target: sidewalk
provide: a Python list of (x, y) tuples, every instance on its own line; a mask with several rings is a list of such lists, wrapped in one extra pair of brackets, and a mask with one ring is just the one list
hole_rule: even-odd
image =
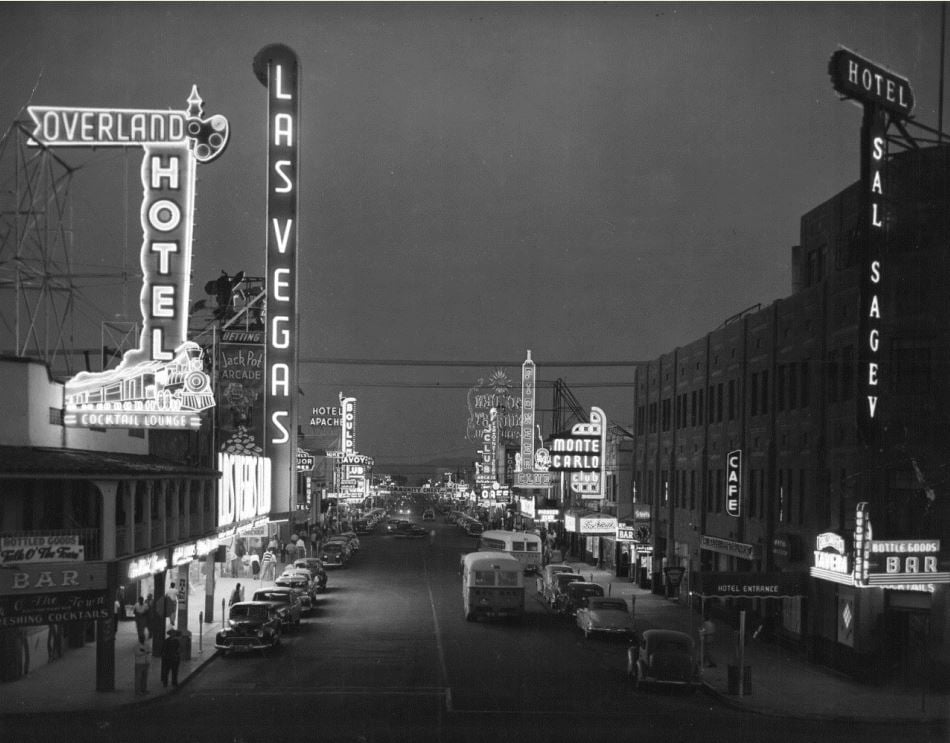
[[(136, 696), (134, 692), (133, 652), (138, 643), (134, 621), (119, 621), (115, 644), (115, 691), (101, 692), (96, 690), (96, 646), (92, 644), (66, 650), (61, 658), (35, 669), (21, 679), (0, 684), (0, 716), (11, 714), (44, 714), (53, 711), (102, 710), (143, 703), (178, 692), (173, 686), (162, 687), (160, 676), (161, 658), (151, 657), (147, 696)], [(187, 627), (177, 627), (192, 632), (191, 659), (182, 659), (179, 670), (179, 685), (184, 685), (188, 678), (215, 656), (214, 636), (222, 627), (222, 601), (225, 608), (236, 583), (242, 583), (247, 600), (260, 583), (258, 579), (218, 577), (215, 582), (214, 622), (199, 625), (199, 615), (205, 611), (205, 587), (199, 586), (189, 595)]]
[[(950, 719), (950, 696), (892, 685), (880, 686), (859, 683), (832, 670), (815, 665), (774, 644), (749, 639), (745, 644), (744, 664), (751, 669), (751, 695), (740, 695), (729, 691), (728, 665), (738, 665), (734, 650), (737, 632), (718, 622), (718, 639), (711, 654), (717, 666), (703, 669), (704, 684), (707, 691), (722, 702), (734, 708), (762, 714), (783, 717), (829, 719), (851, 719), (895, 725), (947, 723)], [(636, 584), (583, 562), (566, 560), (587, 579), (603, 586), (607, 595), (623, 597), (634, 604), (635, 625), (639, 631), (657, 627), (680, 630), (689, 634), (698, 642), (699, 615), (688, 610), (687, 605), (640, 588)]]

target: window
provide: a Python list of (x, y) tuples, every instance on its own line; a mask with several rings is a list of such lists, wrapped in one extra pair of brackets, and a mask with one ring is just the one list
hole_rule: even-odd
[(690, 473), (689, 505), (690, 511), (695, 510), (696, 504), (696, 474), (695, 470), (691, 470)]
[(662, 401), (662, 430), (667, 432), (670, 428), (671, 420), (671, 400), (667, 399)]
[(839, 401), (839, 359), (837, 351), (828, 352), (826, 368), (827, 394), (828, 400), (831, 404)]
[(778, 365), (777, 370), (776, 395), (776, 410), (780, 412), (785, 410), (786, 398), (787, 371), (785, 365)]
[(791, 411), (798, 407), (798, 392), (797, 365), (793, 363), (788, 365), (788, 373), (789, 377), (788, 382), (788, 406)]
[(497, 574), (498, 581), (498, 585), (501, 586), (514, 587), (518, 585), (518, 573), (513, 571), (502, 571)]
[(724, 385), (720, 382), (717, 386), (717, 404), (716, 408), (717, 414), (717, 422), (722, 422), (723, 418), (723, 389)]
[(749, 385), (750, 415), (754, 416), (758, 414), (759, 401), (758, 398), (758, 373), (753, 372), (750, 376)]
[(695, 390), (690, 393), (690, 423), (694, 428), (697, 424), (697, 393)]
[(656, 433), (658, 421), (657, 416), (658, 411), (657, 409), (657, 405), (654, 401), (654, 403), (650, 403), (649, 410), (649, 427), (650, 433)]
[(708, 389), (708, 420), (710, 424), (715, 423), (715, 388), (711, 385)]
[(698, 403), (697, 407), (698, 417), (698, 424), (701, 425), (703, 424), (704, 412), (704, 390), (699, 388), (698, 393)]
[(636, 426), (637, 424), (636, 432), (639, 436), (645, 434), (646, 428), (646, 412), (644, 406), (639, 406), (637, 410)]
[(855, 389), (855, 355), (853, 346), (847, 346), (842, 351), (841, 376), (841, 400), (850, 400), (853, 396)]
[(800, 363), (801, 400), (801, 406), (804, 408), (808, 408), (810, 401), (810, 397), (809, 364), (806, 360)]
[(748, 508), (750, 517), (754, 517), (756, 509), (756, 470), (749, 470), (748, 489)]
[(730, 380), (728, 383), (728, 418), (730, 421), (735, 420), (736, 414), (736, 385), (735, 380)]
[(64, 425), (64, 413), (63, 409), (55, 408), (50, 407), (49, 410), (49, 423), (53, 425)]
[(763, 371), (761, 377), (762, 382), (761, 387), (761, 413), (766, 415), (769, 411), (769, 371)]
[(479, 586), (495, 586), (495, 579), (493, 571), (482, 571), (476, 570), (474, 573), (474, 585)]

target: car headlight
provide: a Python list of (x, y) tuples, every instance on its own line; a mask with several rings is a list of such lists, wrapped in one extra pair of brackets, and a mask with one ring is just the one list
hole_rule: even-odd
[(264, 632), (263, 628), (257, 630), (256, 634), (258, 638), (263, 638), (264, 636)]

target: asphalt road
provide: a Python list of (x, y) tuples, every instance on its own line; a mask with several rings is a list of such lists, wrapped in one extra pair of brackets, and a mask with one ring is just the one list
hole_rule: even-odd
[(569, 620), (553, 615), (536, 599), (533, 577), (527, 581), (527, 615), (522, 623), (466, 622), (462, 613), (458, 558), (476, 543), (454, 526), (438, 521), (423, 524), (437, 533), (431, 538), (413, 540), (375, 535), (362, 538), (362, 548), (348, 567), (331, 571), (328, 592), (320, 597), (317, 610), (284, 638), (283, 647), (268, 656), (216, 657), (174, 695), (132, 710), (14, 720), (0, 734), (5, 740), (80, 741), (247, 743), (287, 741), (502, 742), (672, 741), (737, 742), (786, 741), (885, 742), (931, 739), (925, 734), (916, 738), (897, 727), (810, 720), (780, 720), (732, 711), (703, 693), (636, 692), (625, 676), (625, 642), (617, 640), (585, 639)]

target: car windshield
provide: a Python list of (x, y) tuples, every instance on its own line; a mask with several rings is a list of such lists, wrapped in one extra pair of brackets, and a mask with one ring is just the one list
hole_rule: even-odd
[(267, 619), (267, 607), (263, 606), (247, 605), (239, 604), (231, 607), (230, 618), (235, 620), (252, 619)]
[(666, 652), (681, 653), (691, 653), (691, 648), (690, 643), (684, 639), (663, 637), (665, 638), (655, 639), (649, 644), (649, 651), (652, 653), (662, 653)]
[(254, 600), (268, 601), (290, 602), (290, 597), (287, 593), (267, 591), (260, 591), (254, 594)]
[(593, 610), (616, 610), (626, 612), (627, 609), (625, 600), (619, 599), (613, 599), (605, 598), (599, 599), (595, 598), (591, 598), (588, 603), (589, 608)]
[(576, 582), (583, 581), (586, 579), (584, 577), (577, 574), (569, 574), (561, 573), (556, 576), (556, 580), (558, 585), (562, 587), (571, 582)]

